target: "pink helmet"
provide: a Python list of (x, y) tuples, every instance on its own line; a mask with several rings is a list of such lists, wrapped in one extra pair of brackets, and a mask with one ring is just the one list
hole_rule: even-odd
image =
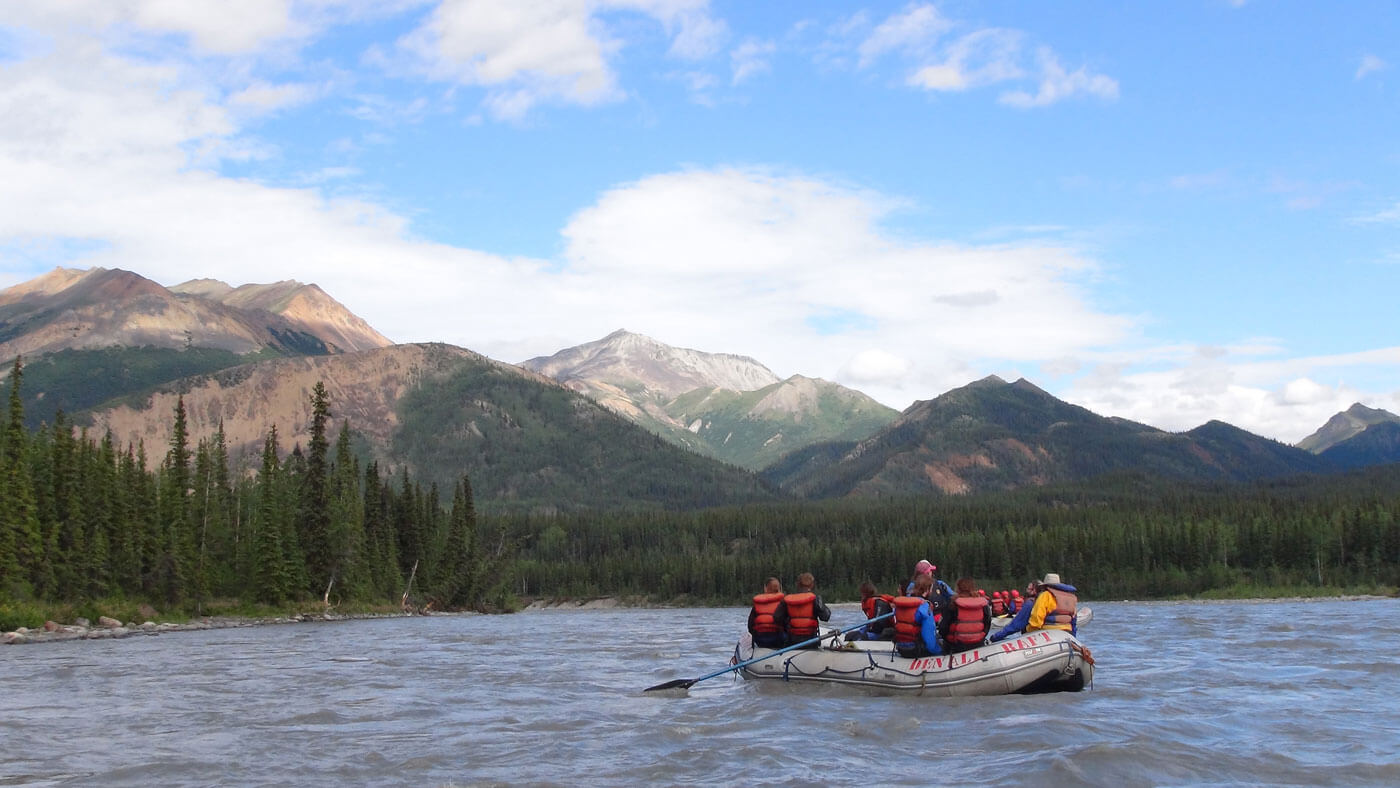
[(916, 565), (915, 570), (915, 574), (931, 574), (936, 570), (936, 566), (927, 560), (920, 560)]

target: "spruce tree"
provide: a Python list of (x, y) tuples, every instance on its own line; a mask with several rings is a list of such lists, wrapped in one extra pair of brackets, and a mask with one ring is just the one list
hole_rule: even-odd
[(198, 603), (202, 602), (200, 582), (196, 575), (194, 538), (189, 495), (191, 487), (191, 450), (189, 446), (186, 412), (182, 396), (177, 399), (169, 447), (161, 469), (158, 503), (161, 542), (157, 564), (158, 590), (167, 602), (172, 604), (191, 599)]
[(277, 455), (277, 434), (275, 424), (269, 431), (264, 443), (261, 467), (257, 477), (258, 507), (253, 523), (254, 535), (251, 594), (258, 601), (270, 604), (281, 603), (290, 593), (283, 543), (283, 513), (281, 468)]
[(28, 444), (21, 397), (22, 375), (22, 360), (17, 357), (10, 373), (9, 406), (0, 461), (0, 537), (0, 592), (15, 598), (25, 598), (52, 585), (52, 573), (45, 554), (28, 454)]
[(327, 423), (330, 417), (329, 398), (323, 383), (318, 380), (311, 394), (312, 419), (304, 472), (301, 483), (297, 522), (297, 530), (313, 592), (324, 589), (334, 575), (336, 562), (331, 542)]

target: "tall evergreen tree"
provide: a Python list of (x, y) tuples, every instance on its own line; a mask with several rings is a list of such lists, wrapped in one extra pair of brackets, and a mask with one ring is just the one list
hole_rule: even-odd
[(22, 361), (17, 357), (10, 372), (9, 405), (2, 449), (0, 453), (0, 591), (16, 598), (25, 598), (52, 585), (52, 574), (46, 558), (37, 511), (36, 495), (28, 455), (28, 438), (25, 428), (21, 396), (22, 378)]
[(335, 574), (339, 579), (340, 595), (349, 598), (364, 598), (369, 594), (371, 583), (366, 554), (366, 538), (358, 462), (352, 451), (348, 420), (342, 422), (335, 446), (335, 459), (330, 472), (331, 526), (330, 541)]
[(335, 549), (331, 545), (330, 505), (327, 425), (330, 417), (329, 398), (323, 382), (317, 380), (310, 398), (312, 416), (308, 449), (305, 458), (305, 470), (301, 481), (297, 531), (313, 592), (330, 583), (336, 569)]
[(186, 411), (182, 396), (177, 399), (169, 447), (161, 469), (158, 504), (161, 544), (158, 562), (158, 588), (166, 602), (174, 604), (189, 599), (198, 604), (203, 602), (205, 585), (197, 575), (194, 528), (191, 518), (190, 494), (191, 488), (191, 458)]
[(271, 604), (279, 603), (289, 596), (290, 579), (287, 572), (287, 560), (283, 543), (283, 521), (285, 512), (283, 504), (281, 468), (277, 455), (277, 432), (275, 424), (269, 431), (264, 443), (262, 461), (257, 480), (259, 499), (254, 524), (254, 541), (251, 594), (259, 601)]

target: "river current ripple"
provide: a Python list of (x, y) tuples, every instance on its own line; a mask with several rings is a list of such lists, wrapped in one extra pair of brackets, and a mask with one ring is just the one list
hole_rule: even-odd
[[(1214, 603), (1093, 603), (1095, 618), (1081, 634), (1098, 660), (1095, 684), (1083, 693), (958, 699), (893, 696), (860, 689), (714, 678), (680, 693), (642, 693), (643, 688), (671, 679), (699, 677), (726, 665), (746, 615), (742, 609), (537, 611), (508, 616), (444, 616), (309, 623), (8, 647), (0, 651), (0, 785), (544, 785), (945, 783), (1015, 785), (1400, 785), (1400, 599)], [(837, 625), (857, 622), (858, 610), (840, 605), (832, 619)]]

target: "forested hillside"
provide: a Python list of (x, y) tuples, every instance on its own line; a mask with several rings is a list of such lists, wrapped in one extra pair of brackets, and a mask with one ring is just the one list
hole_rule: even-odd
[(327, 438), (333, 412), (324, 387), (317, 383), (311, 398), (312, 429), (306, 450), (283, 451), (275, 425), (267, 434), (259, 468), (247, 477), (231, 471), (222, 431), (191, 446), (182, 399), (172, 413), (172, 438), (154, 469), (149, 471), (146, 445), (116, 445), (110, 433), (99, 438), (73, 429), (60, 410), (50, 425), (32, 434), (24, 428), (23, 369), (15, 362), (7, 410), (0, 422), (0, 603), (141, 600), (196, 614), (218, 599), (275, 604), (304, 600), (400, 602), (407, 591), (412, 602), (441, 608), (498, 605), (506, 589), (510, 545), (503, 534), (488, 529), (476, 518), (470, 482), (462, 476), (440, 495), (451, 504), (441, 508), (437, 486), (425, 487), (405, 473), (384, 474), (375, 463), (363, 467), (354, 454), (348, 423), (342, 421), (334, 447)]
[(518, 570), (521, 594), (563, 595), (637, 594), (651, 597), (742, 604), (770, 574), (790, 583), (799, 572), (813, 571), (828, 599), (854, 599), (858, 583), (870, 579), (886, 591), (905, 581), (919, 558), (932, 559), (950, 582), (963, 574), (973, 576), (983, 588), (1019, 587), (1046, 572), (1057, 572), (1090, 598), (1141, 599), (1203, 594), (1254, 595), (1333, 593), (1342, 590), (1391, 593), (1400, 583), (1400, 465), (1392, 465), (1344, 475), (1241, 485), (1173, 484), (1136, 474), (1100, 478), (1092, 484), (970, 496), (752, 506), (688, 513), (514, 519), (509, 529), (525, 545)]
[[(33, 429), (44, 423), (51, 423), (59, 410), (71, 416), (96, 407), (115, 398), (139, 398), (160, 385), (183, 378), (206, 374), (253, 361), (262, 355), (275, 356), (272, 352), (256, 355), (240, 355), (230, 351), (211, 348), (160, 348), (151, 346), (136, 348), (114, 346), (100, 349), (65, 349), (24, 360), (25, 384), (21, 393), (26, 425)], [(7, 380), (0, 383), (0, 389), (9, 385)]]
[(777, 499), (755, 474), (681, 449), (593, 402), (561, 386), (545, 383), (496, 364), (463, 362), (447, 374), (406, 394), (397, 407), (398, 428), (393, 437), (393, 457), (415, 469), (426, 479), (447, 485), (454, 474), (469, 473), (483, 509), (566, 511), (577, 509), (690, 509)]

